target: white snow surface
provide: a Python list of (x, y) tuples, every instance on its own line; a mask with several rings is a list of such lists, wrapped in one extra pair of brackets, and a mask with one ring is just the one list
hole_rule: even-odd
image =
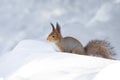
[(94, 80), (120, 80), (120, 75), (119, 77), (120, 72), (119, 68), (120, 70), (120, 63), (115, 63), (113, 64), (112, 64), (106, 67), (100, 71), (97, 75), (98, 76), (95, 76)]
[[(0, 80), (94, 80), (99, 80), (101, 79), (97, 79), (96, 76), (100, 72), (102, 73), (103, 71), (102, 70), (110, 65), (115, 64), (120, 64), (120, 62), (116, 60), (112, 60), (101, 58), (89, 56), (72, 54), (70, 53), (56, 52), (49, 43), (41, 41), (31, 40), (23, 40), (25, 41), (21, 41), (11, 52), (7, 53), (0, 58)], [(120, 72), (117, 66), (113, 66), (115, 67), (110, 70), (113, 71), (117, 73), (118, 71), (120, 74)], [(118, 69), (114, 71), (114, 69), (114, 68)], [(110, 80), (114, 80), (115, 78), (113, 79), (108, 79)], [(119, 76), (116, 77), (120, 78)], [(112, 74), (114, 75), (116, 74)], [(110, 77), (109, 75), (108, 77)]]

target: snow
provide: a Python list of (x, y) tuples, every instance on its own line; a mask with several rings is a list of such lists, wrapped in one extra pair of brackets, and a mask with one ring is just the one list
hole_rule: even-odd
[(25, 41), (21, 41), (10, 53), (8, 53), (0, 58), (0, 74), (1, 80), (62, 80), (91, 80), (103, 69), (112, 64), (116, 63), (120, 62), (116, 60), (111, 60), (107, 59), (94, 57), (90, 56), (80, 55), (72, 54), (70, 53), (56, 52), (48, 42), (32, 40), (23, 40)]
[[(41, 57), (42, 59), (43, 55), (43, 54), (38, 54), (40, 53), (38, 52), (42, 52), (46, 50), (47, 49), (52, 52), (53, 52), (53, 49), (50, 49), (50, 47), (46, 47), (47, 45), (47, 44), (44, 46), (40, 46), (45, 44), (43, 43), (42, 43), (35, 41), (29, 41), (32, 43), (30, 43), (25, 40), (25, 41), (20, 42), (20, 45), (16, 46), (16, 48), (12, 51), (8, 53), (4, 54), (6, 55), (1, 56), (0, 61), (0, 76), (4, 76), (8, 75), (12, 72), (16, 70), (18, 68), (25, 64), (32, 59), (37, 58), (39, 55), (39, 59)], [(44, 55), (48, 55), (46, 54), (44, 54)]]
[(119, 77), (120, 72), (119, 67), (120, 69), (120, 63), (115, 63), (113, 64), (112, 64), (106, 67), (100, 71), (94, 79), (95, 80), (120, 80), (120, 75)]

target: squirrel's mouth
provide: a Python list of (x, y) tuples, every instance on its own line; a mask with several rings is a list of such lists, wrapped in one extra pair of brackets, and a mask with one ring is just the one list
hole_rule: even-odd
[(47, 40), (49, 42), (54, 42), (54, 41), (49, 39), (48, 37)]
[(55, 40), (57, 41), (53, 40), (47, 40), (48, 42), (53, 43), (58, 43), (60, 41)]

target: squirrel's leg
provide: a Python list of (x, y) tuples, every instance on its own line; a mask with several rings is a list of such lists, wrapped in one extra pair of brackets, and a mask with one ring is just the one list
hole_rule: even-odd
[(85, 53), (84, 49), (74, 48), (72, 51), (72, 53), (78, 54), (85, 55)]
[(65, 52), (65, 50), (63, 46), (59, 44), (57, 44), (57, 45), (61, 52)]
[(65, 52), (65, 49), (62, 47), (60, 47), (61, 52)]

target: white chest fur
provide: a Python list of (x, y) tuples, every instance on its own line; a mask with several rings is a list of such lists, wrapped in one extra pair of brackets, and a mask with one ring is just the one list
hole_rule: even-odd
[(59, 52), (61, 51), (55, 43), (50, 43), (55, 50)]

